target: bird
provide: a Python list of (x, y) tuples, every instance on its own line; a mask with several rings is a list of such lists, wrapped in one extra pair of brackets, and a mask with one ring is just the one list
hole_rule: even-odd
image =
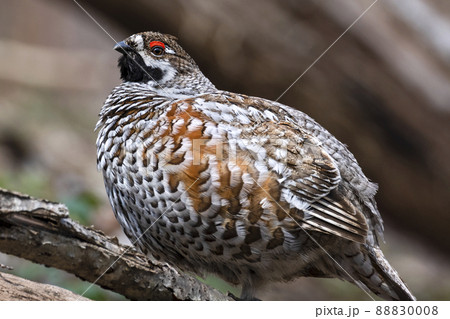
[(383, 222), (374, 199), (378, 186), (366, 177), (352, 153), (328, 131), (300, 110), (271, 100), (220, 90), (202, 73), (195, 62), (178, 43), (175, 36), (149, 31), (134, 34), (114, 46), (121, 55), (118, 62), (122, 82), (112, 90), (101, 109), (97, 126), (97, 165), (103, 176), (106, 192), (115, 216), (129, 240), (151, 260), (167, 263), (180, 270), (200, 276), (213, 274), (234, 285), (242, 287), (240, 300), (255, 300), (257, 291), (273, 282), (285, 282), (301, 277), (337, 278), (357, 285), (373, 298), (369, 291), (385, 300), (415, 300), (414, 296), (381, 251), (379, 243), (383, 238)]

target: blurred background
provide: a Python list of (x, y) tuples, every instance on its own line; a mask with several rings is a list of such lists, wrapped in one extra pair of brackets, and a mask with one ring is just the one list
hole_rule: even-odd
[[(218, 88), (274, 100), (324, 52), (373, 1), (323, 0), (240, 1), (236, 0), (140, 0), (128, 1), (106, 0), (86, 1), (2, 0), (0, 6), (0, 187), (64, 203), (70, 208), (71, 217), (86, 225), (92, 225), (125, 241), (107, 200), (101, 175), (96, 171), (95, 138), (94, 127), (102, 104), (112, 88), (120, 82), (116, 65), (119, 54), (111, 49), (115, 43), (136, 32), (152, 30), (177, 35), (181, 44)], [(310, 115), (348, 146), (355, 155), (367, 176), (381, 187), (376, 199), (385, 222), (386, 243), (382, 247), (390, 261), (420, 300), (450, 300), (450, 294), (450, 163), (450, 3), (446, 0), (380, 0), (279, 100)], [(274, 284), (256, 294), (262, 300), (368, 300), (367, 296), (353, 285), (336, 280), (303, 278), (286, 284)], [(0, 253), (0, 263), (15, 267), (10, 273), (36, 281), (50, 283), (82, 293), (89, 285), (64, 272), (48, 268)], [(97, 299), (124, 299), (119, 295), (96, 288), (88, 291), (87, 297)], [(207, 282), (222, 290), (232, 289), (210, 277)], [(80, 6), (84, 8), (101, 26), (97, 25)]]

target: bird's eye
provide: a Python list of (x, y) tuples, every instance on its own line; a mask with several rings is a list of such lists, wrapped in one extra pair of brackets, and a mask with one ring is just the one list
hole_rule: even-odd
[(163, 55), (165, 51), (165, 47), (164, 43), (163, 43), (159, 41), (153, 41), (149, 43), (150, 49), (153, 55), (158, 56), (159, 56)]

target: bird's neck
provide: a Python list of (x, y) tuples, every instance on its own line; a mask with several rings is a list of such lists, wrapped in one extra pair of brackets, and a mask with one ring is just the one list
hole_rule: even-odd
[(186, 98), (201, 94), (209, 93), (213, 93), (218, 91), (216, 87), (199, 71), (198, 72), (185, 74), (180, 74), (176, 76), (172, 79), (164, 82), (150, 81), (146, 83), (147, 88), (154, 93), (159, 96), (164, 97), (171, 99), (175, 99)]

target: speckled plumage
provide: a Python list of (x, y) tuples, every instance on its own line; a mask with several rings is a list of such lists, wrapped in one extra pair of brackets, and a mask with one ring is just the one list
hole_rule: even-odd
[(383, 232), (382, 221), (374, 199), (377, 187), (366, 178), (354, 157), (345, 146), (307, 115), (282, 104), (260, 98), (218, 90), (200, 71), (194, 62), (176, 42), (174, 37), (154, 32), (145, 32), (130, 37), (115, 47), (124, 54), (119, 61), (123, 83), (114, 89), (103, 106), (97, 128), (98, 167), (103, 173), (106, 189), (115, 215), (127, 235), (137, 247), (150, 257), (167, 262), (181, 269), (199, 274), (214, 273), (231, 283), (243, 286), (242, 298), (253, 299), (256, 288), (271, 281), (286, 281), (300, 276), (337, 277), (367, 288), (386, 299), (414, 299), (396, 272), (383, 257), (377, 239)]

